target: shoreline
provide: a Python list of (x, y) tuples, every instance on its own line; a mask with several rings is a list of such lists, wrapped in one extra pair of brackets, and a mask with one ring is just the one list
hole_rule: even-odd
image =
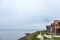
[[(36, 38), (40, 33), (41, 32), (41, 36), (42, 35), (44, 40), (48, 40), (52, 39), (53, 40), (58, 40), (56, 39), (60, 40), (60, 37), (54, 37), (53, 35), (46, 31), (36, 31), (37, 32), (31, 33), (24, 33), (27, 35), (18, 39), (19, 40), (41, 40), (37, 38)], [(46, 35), (46, 36), (43, 35), (47, 34)], [(56, 34), (56, 36), (57, 36), (57, 35)], [(51, 39), (51, 37), (52, 37), (52, 38)]]
[(26, 33), (25, 32), (26, 36), (24, 36), (18, 39), (19, 40), (28, 40), (28, 37), (34, 33)]

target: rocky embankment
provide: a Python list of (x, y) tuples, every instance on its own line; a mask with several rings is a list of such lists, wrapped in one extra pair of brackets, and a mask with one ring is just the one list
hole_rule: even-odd
[(32, 34), (30, 33), (24, 33), (27, 35), (23, 37), (18, 39), (19, 40), (28, 40), (28, 37)]

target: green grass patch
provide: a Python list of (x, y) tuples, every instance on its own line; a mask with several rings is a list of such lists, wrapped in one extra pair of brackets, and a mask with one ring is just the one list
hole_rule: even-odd
[(32, 34), (34, 35), (31, 36), (31, 40), (38, 40), (40, 39), (36, 38), (39, 33), (40, 35), (40, 31), (38, 31)]
[(52, 39), (56, 40), (60, 40), (60, 37), (55, 37)]
[[(37, 38), (37, 35), (41, 34), (39, 33), (41, 32), (42, 36), (43, 35), (45, 34), (50, 35), (49, 32), (43, 31), (42, 31), (38, 31), (34, 33), (30, 36), (29, 40), (41, 40)], [(60, 37), (55, 37), (52, 39), (56, 40), (60, 40)], [(44, 37), (44, 40), (49, 40), (49, 39), (43, 36)]]

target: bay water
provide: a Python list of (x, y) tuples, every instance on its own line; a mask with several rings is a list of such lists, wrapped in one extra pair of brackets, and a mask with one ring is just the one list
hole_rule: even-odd
[(39, 31), (41, 29), (0, 29), (0, 40), (17, 40), (22, 37), (25, 36), (25, 33), (32, 33), (36, 31)]

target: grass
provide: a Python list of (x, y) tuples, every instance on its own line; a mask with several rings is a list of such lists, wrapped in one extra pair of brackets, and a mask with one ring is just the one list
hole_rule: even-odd
[[(42, 35), (45, 34), (49, 35), (49, 32), (42, 31), (36, 31), (38, 32), (33, 33), (29, 38), (28, 40), (41, 40), (37, 38), (37, 35), (41, 34), (39, 33), (41, 32)], [(55, 37), (52, 39), (56, 40), (60, 40), (60, 37)], [(44, 40), (49, 40), (49, 39), (43, 36), (44, 38)]]
[(40, 35), (40, 31), (36, 31), (38, 32), (33, 33), (29, 38), (28, 40), (38, 40), (40, 39), (36, 38), (39, 33)]
[(52, 39), (56, 40), (60, 40), (60, 37), (55, 37)]

